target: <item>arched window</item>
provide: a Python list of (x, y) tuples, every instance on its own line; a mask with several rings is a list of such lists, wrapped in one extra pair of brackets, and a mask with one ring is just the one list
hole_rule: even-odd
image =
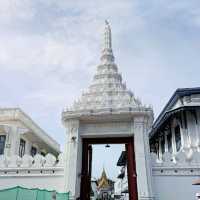
[(169, 132), (167, 136), (168, 150), (171, 154), (172, 152), (172, 136), (171, 132), (170, 133)]
[(4, 154), (4, 150), (5, 146), (6, 136), (4, 135), (0, 135), (0, 155), (3, 155)]
[(33, 158), (37, 153), (37, 148), (33, 146), (32, 145), (30, 153)]
[(177, 126), (175, 128), (175, 137), (176, 147), (176, 151), (179, 151), (181, 147), (181, 139), (180, 128), (181, 127)]
[(150, 152), (153, 153), (158, 154), (158, 145), (159, 147), (158, 142), (159, 141), (153, 140), (151, 141), (150, 142)]
[(22, 157), (24, 156), (25, 152), (26, 141), (22, 139), (20, 139), (19, 152), (19, 156)]

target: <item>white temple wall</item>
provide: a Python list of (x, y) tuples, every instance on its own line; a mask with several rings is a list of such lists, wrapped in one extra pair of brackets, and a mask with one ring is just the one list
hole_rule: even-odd
[(64, 185), (64, 165), (63, 154), (59, 154), (57, 161), (56, 157), (51, 154), (47, 154), (45, 157), (39, 154), (33, 157), (29, 155), (25, 155), (21, 158), (15, 155), (10, 157), (4, 155), (0, 157), (0, 189), (4, 189), (13, 187), (20, 186), (28, 188), (37, 188), (51, 190), (56, 190), (60, 192), (66, 192)]
[(153, 185), (155, 200), (175, 200), (179, 199), (184, 200), (189, 200), (195, 199), (195, 194), (200, 191), (200, 186), (191, 185), (200, 178), (200, 173), (199, 165), (200, 161), (200, 152), (194, 151), (189, 157), (187, 152), (179, 151), (173, 159), (173, 155), (169, 152), (164, 154), (162, 160), (158, 160), (156, 154), (151, 153), (152, 167), (152, 173)]
[(16, 176), (18, 177), (12, 176), (8, 176), (0, 177), (0, 189), (10, 188), (12, 187), (21, 186), (27, 188), (35, 188), (51, 190), (55, 190), (59, 192), (65, 192), (63, 187), (64, 183), (64, 175), (60, 175), (56, 176), (49, 175), (43, 176), (39, 175), (35, 175), (29, 176), (26, 175), (22, 176)]
[(200, 192), (200, 186), (196, 186), (192, 185), (192, 182), (200, 177), (198, 176), (179, 176), (176, 175), (172, 176), (153, 176), (153, 185), (155, 200), (195, 200), (195, 194), (198, 192)]

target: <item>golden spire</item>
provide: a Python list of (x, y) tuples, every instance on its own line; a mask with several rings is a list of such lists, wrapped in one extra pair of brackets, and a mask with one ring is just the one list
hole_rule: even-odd
[(106, 172), (103, 166), (103, 169), (101, 177), (98, 181), (98, 189), (102, 188), (106, 188), (109, 187), (109, 183), (107, 177)]

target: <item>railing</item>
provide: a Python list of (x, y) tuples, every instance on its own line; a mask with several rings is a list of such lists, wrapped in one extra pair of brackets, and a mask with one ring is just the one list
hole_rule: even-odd
[(158, 159), (157, 155), (155, 154), (151, 154), (152, 171), (152, 175), (155, 176), (200, 176), (200, 152), (194, 151), (196, 152), (189, 152), (191, 153), (180, 151), (175, 155), (168, 153), (163, 154), (162, 159)]
[(63, 167), (64, 163), (63, 154), (60, 154), (57, 160), (55, 156), (51, 154), (47, 154), (46, 156), (43, 156), (39, 154), (37, 154), (33, 157), (29, 155), (24, 155), (22, 158), (17, 155), (12, 155), (14, 156), (9, 157), (2, 155), (0, 157), (0, 169), (5, 168), (24, 168), (24, 167), (28, 168), (28, 167), (32, 168), (51, 167)]

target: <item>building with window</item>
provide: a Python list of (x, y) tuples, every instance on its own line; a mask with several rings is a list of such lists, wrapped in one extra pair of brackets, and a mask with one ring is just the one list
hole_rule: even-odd
[(39, 127), (32, 119), (19, 108), (1, 108), (0, 111), (0, 155), (4, 155), (10, 157), (14, 155), (19, 155), (17, 156), (22, 157), (25, 155), (29, 155), (34, 156), (37, 154), (46, 155), (48, 152), (56, 156), (60, 153), (60, 148), (59, 144)]
[(200, 125), (200, 88), (182, 88), (176, 90), (154, 123), (149, 135), (150, 150), (152, 154), (152, 177), (154, 188), (154, 192), (156, 199), (165, 200), (172, 199), (176, 199), (177, 195), (181, 199), (191, 199), (195, 197), (195, 193), (198, 189), (191, 185), (200, 175)]
[(154, 152), (157, 156), (160, 161), (165, 153), (172, 153), (174, 161), (176, 156), (179, 152), (185, 152), (189, 159), (193, 152), (199, 152), (200, 144), (200, 88), (184, 88), (182, 89), (177, 89), (163, 110), (154, 123), (151, 130), (150, 135), (150, 148), (151, 152)]

